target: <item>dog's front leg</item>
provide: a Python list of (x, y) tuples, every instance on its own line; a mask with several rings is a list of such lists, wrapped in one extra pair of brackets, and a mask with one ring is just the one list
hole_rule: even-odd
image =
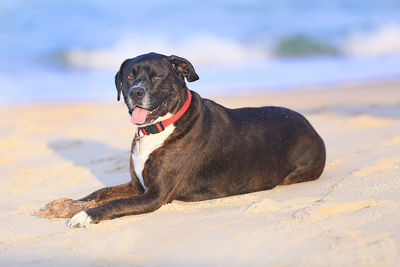
[(98, 206), (116, 199), (127, 198), (133, 197), (138, 195), (144, 192), (143, 188), (141, 188), (138, 184), (134, 184), (130, 183), (110, 187), (106, 187), (98, 190), (85, 197), (78, 200), (79, 201), (89, 202), (94, 200), (95, 206)]
[(130, 168), (131, 180), (129, 183), (116, 186), (103, 188), (98, 190), (83, 198), (79, 199), (79, 201), (90, 202), (94, 200), (95, 204), (96, 205), (92, 207), (98, 206), (116, 199), (127, 198), (135, 196), (144, 193), (144, 188), (140, 184), (134, 172), (132, 154), (129, 161)]
[(131, 182), (129, 183), (116, 186), (102, 188), (81, 199), (77, 200), (66, 198), (60, 198), (50, 202), (41, 209), (33, 212), (40, 217), (55, 218), (70, 218), (76, 214), (84, 210), (95, 207), (116, 199), (132, 197), (143, 193), (144, 191), (143, 187), (140, 184), (133, 170), (133, 161), (131, 156), (130, 160), (131, 178)]
[(132, 197), (138, 195), (144, 191), (138, 184), (128, 183), (126, 184), (103, 188), (94, 192), (86, 197), (78, 200), (75, 200), (67, 198), (62, 198), (54, 200), (47, 204), (40, 210), (33, 212), (40, 217), (55, 218), (69, 218), (81, 211), (101, 205), (115, 199), (126, 198)]
[(144, 194), (130, 198), (126, 198), (114, 200), (94, 208), (91, 208), (85, 211), (82, 211), (71, 218), (67, 223), (69, 227), (86, 227), (93, 223), (97, 223), (103, 220), (106, 220), (124, 216), (127, 215), (132, 215), (146, 213), (151, 212), (159, 208), (163, 205), (171, 201), (170, 195), (162, 196), (160, 194), (150, 190), (147, 190)]

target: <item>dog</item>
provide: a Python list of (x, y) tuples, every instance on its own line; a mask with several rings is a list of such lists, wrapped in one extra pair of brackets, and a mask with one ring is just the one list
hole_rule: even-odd
[(322, 174), (326, 159), (326, 152), (324, 142), (308, 121), (297, 112), (281, 107), (266, 107), (229, 109), (208, 99), (202, 98), (195, 92), (188, 89), (185, 81), (193, 82), (199, 79), (192, 64), (182, 57), (149, 53), (124, 61), (115, 77), (118, 101), (122, 95), (131, 117), (131, 122), (138, 127), (131, 147), (130, 166), (131, 181), (126, 184), (101, 189), (77, 201), (70, 200), (69, 205), (78, 208), (72, 209), (75, 215), (67, 221), (68, 227), (86, 227), (94, 223), (128, 215), (141, 214), (151, 212), (174, 200), (191, 201), (200, 201), (271, 189), (278, 185), (284, 185), (315, 180)]

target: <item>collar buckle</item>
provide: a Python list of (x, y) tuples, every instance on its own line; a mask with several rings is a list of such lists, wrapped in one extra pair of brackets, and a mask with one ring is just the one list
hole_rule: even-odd
[(147, 126), (141, 128), (144, 129), (147, 135), (151, 134), (155, 134), (160, 132), (164, 130), (165, 128), (161, 121), (159, 122), (158, 122), (154, 124)]

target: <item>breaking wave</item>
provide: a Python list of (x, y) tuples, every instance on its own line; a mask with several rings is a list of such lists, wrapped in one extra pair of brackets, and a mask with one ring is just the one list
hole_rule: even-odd
[(271, 58), (291, 57), (326, 56), (377, 56), (400, 53), (400, 28), (395, 26), (383, 26), (374, 30), (357, 32), (344, 36), (339, 44), (334, 44), (318, 38), (305, 35), (297, 35), (278, 38), (267, 44), (259, 42), (248, 43), (220, 37), (213, 35), (202, 34), (182, 39), (179, 43), (163, 39), (134, 36), (127, 37), (108, 48), (95, 50), (71, 49), (52, 54), (52, 58), (61, 64), (72, 67), (116, 69), (125, 58), (151, 52), (155, 52), (168, 55), (176, 54), (187, 58), (196, 65), (215, 65), (265, 61)]
[(209, 35), (198, 35), (196, 36), (187, 38), (178, 43), (152, 38), (129, 37), (124, 39), (107, 49), (101, 49), (93, 51), (89, 51), (80, 49), (73, 49), (57, 53), (55, 57), (65, 65), (70, 66), (96, 68), (116, 68), (122, 61), (128, 57), (134, 57), (137, 55), (151, 52), (155, 52), (167, 55), (174, 54), (188, 58), (191, 62), (202, 65), (213, 64), (221, 64), (242, 62), (246, 60), (255, 61), (269, 57), (265, 50), (260, 49), (254, 45), (247, 45), (231, 40)]
[(386, 25), (378, 28), (372, 31), (366, 32), (361, 32), (355, 33), (351, 35), (347, 39), (343, 49), (346, 54), (357, 56), (379, 56), (400, 53), (400, 27), (393, 25)]

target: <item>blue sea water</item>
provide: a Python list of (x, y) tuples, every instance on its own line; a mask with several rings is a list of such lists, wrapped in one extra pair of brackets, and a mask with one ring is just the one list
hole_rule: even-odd
[(188, 0), (109, 1), (79, 0), (1, 0), (0, 5), (0, 103), (89, 100), (108, 99), (115, 98), (114, 76), (123, 59), (152, 51), (167, 54), (174, 54), (185, 57), (193, 63), (201, 79), (188, 87), (206, 95), (243, 91), (268, 90), (284, 90), (308, 86), (400, 77), (400, 0), (252, 0), (245, 1), (229, 0), (200, 1)]

